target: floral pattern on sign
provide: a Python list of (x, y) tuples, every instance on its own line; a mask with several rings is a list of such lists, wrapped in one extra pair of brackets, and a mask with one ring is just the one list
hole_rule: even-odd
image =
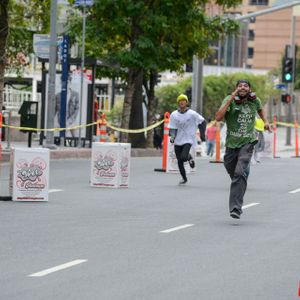
[(116, 176), (116, 174), (115, 170), (116, 166), (115, 163), (117, 159), (117, 154), (113, 151), (108, 151), (108, 152), (104, 154), (101, 152), (96, 153), (94, 163), (94, 172), (95, 176), (100, 177), (104, 177), (111, 178)]
[(46, 180), (44, 172), (47, 167), (47, 163), (43, 159), (38, 157), (29, 162), (25, 159), (20, 159), (16, 164), (17, 169), (17, 173), (16, 184), (18, 189), (25, 191), (31, 190), (31, 191), (35, 190), (39, 191), (44, 189), (46, 185)]

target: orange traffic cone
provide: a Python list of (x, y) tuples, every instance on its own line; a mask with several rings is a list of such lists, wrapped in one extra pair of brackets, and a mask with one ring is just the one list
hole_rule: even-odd
[(163, 142), (163, 151), (162, 164), (162, 168), (160, 169), (154, 169), (154, 171), (165, 172), (166, 172), (167, 160), (168, 147), (169, 137), (169, 131), (170, 113), (168, 112), (167, 111), (164, 115), (164, 125)]
[(210, 161), (210, 163), (223, 163), (223, 161), (221, 161), (220, 154), (221, 144), (220, 133), (220, 129), (219, 125), (217, 125), (216, 138), (216, 159), (214, 161)]

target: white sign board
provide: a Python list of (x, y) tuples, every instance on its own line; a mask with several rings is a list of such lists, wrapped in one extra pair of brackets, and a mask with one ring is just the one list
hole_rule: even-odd
[(264, 149), (262, 153), (261, 151), (261, 157), (264, 158), (273, 158), (273, 133), (271, 133), (266, 131), (263, 133), (264, 137)]
[(75, 0), (74, 5), (75, 6), (85, 6), (83, 5), (88, 6), (93, 6), (94, 2), (93, 4), (93, 0)]
[[(177, 158), (176, 157), (174, 148), (174, 144), (170, 143), (170, 136), (168, 139), (167, 164), (166, 169), (167, 174), (168, 173), (179, 173)], [(188, 162), (185, 162), (184, 165), (185, 169), (187, 174), (196, 172), (195, 171), (195, 168), (191, 169)], [(193, 147), (191, 147), (190, 154), (191, 154), (194, 159), (196, 156), (195, 148)]]
[(131, 144), (127, 143), (102, 143), (96, 142), (92, 144), (91, 172), (91, 178), (90, 182), (91, 186), (96, 187), (107, 187), (112, 188), (127, 187), (129, 186), (130, 166), (131, 148)]
[[(46, 34), (34, 34), (33, 41), (33, 46), (34, 52), (36, 55), (38, 57), (46, 59), (49, 59), (50, 35)], [(62, 47), (63, 39), (63, 37), (57, 37), (57, 45), (59, 48)]]
[(49, 149), (20, 148), (16, 148), (12, 150), (11, 159), (11, 166), (12, 174), (11, 178), (12, 180), (11, 184), (12, 190), (12, 201), (48, 201), (49, 179)]

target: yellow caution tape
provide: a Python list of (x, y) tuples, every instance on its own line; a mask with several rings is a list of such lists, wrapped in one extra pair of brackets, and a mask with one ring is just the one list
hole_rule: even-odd
[(81, 125), (76, 126), (67, 128), (59, 128), (43, 129), (39, 128), (21, 127), (15, 126), (3, 124), (2, 127), (13, 129), (23, 130), (28, 131), (36, 131), (53, 132), (58, 131), (73, 130), (81, 128), (83, 128), (95, 125), (97, 124), (97, 122), (93, 122), (93, 123)]
[(153, 129), (158, 126), (162, 124), (165, 121), (163, 120), (160, 121), (145, 128), (139, 129), (126, 129), (118, 128), (108, 123), (107, 122), (107, 127), (108, 127), (116, 131), (122, 132), (125, 133), (141, 133), (146, 132)]
[[(97, 121), (89, 124), (79, 125), (73, 127), (65, 128), (58, 128), (44, 129), (38, 128), (22, 127), (3, 124), (2, 123), (2, 127), (13, 129), (29, 131), (34, 131), (39, 132), (43, 131), (44, 132), (50, 132), (61, 131), (74, 130), (76, 129), (89, 127), (95, 125), (101, 121)], [(145, 132), (151, 130), (160, 125), (165, 121), (163, 120), (160, 121), (145, 128), (139, 129), (126, 129), (118, 128), (108, 123), (107, 122), (107, 127), (108, 127), (116, 131), (118, 131), (128, 133), (140, 133)]]
[(279, 125), (287, 127), (293, 127), (296, 126), (292, 123), (278, 122), (276, 122), (276, 125)]

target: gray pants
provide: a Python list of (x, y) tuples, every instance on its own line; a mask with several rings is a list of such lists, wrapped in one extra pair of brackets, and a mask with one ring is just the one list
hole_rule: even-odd
[(224, 165), (232, 181), (231, 183), (229, 201), (229, 207), (230, 213), (233, 209), (237, 209), (242, 214), (242, 208), (244, 195), (246, 191), (247, 185), (247, 181), (250, 169), (250, 163), (254, 148), (254, 144), (247, 144), (239, 148), (226, 148), (224, 159)]

